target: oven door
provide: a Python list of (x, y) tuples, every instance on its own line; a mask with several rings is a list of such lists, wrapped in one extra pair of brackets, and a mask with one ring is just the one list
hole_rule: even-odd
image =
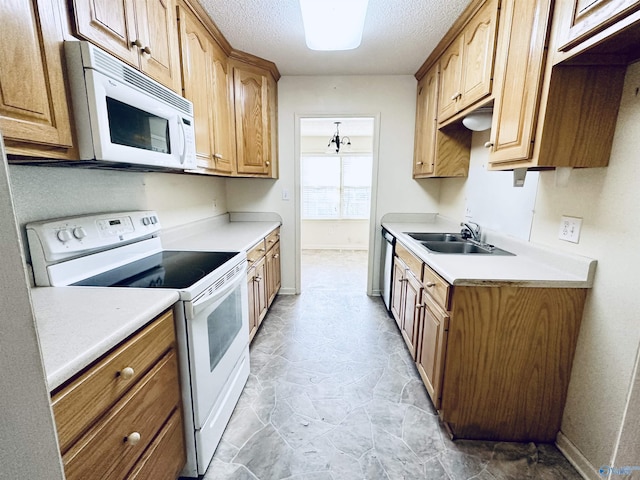
[(220, 291), (208, 297), (207, 292), (190, 302), (185, 302), (187, 331), (195, 428), (200, 430), (217, 400), (239, 359), (245, 354), (249, 341), (248, 306), (246, 275), (238, 275)]

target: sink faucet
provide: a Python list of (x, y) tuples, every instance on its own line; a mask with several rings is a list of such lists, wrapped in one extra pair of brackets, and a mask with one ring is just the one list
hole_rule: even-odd
[(465, 238), (470, 238), (475, 241), (480, 242), (481, 234), (481, 229), (480, 225), (474, 222), (461, 222), (461, 226), (463, 227), (461, 231), (461, 235)]

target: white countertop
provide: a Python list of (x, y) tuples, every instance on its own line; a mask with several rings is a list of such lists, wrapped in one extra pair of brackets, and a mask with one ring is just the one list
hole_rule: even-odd
[(31, 289), (31, 294), (41, 351), (49, 389), (53, 390), (174, 304), (179, 299), (178, 292), (171, 290), (155, 289), (81, 287), (37, 287)]
[[(167, 289), (121, 288), (104, 287), (36, 287), (31, 289), (32, 300), (44, 366), (50, 391), (56, 388), (177, 302), (179, 298), (178, 291)], [(246, 251), (274, 229), (281, 225), (280, 216), (268, 214), (241, 214), (223, 215), (161, 232), (163, 249), (205, 251)]]
[(436, 215), (423, 221), (415, 222), (382, 221), (382, 226), (392, 234), (399, 241), (452, 285), (471, 286), (514, 284), (521, 286), (563, 288), (592, 288), (597, 261), (590, 258), (553, 251), (549, 248), (490, 232), (486, 232), (485, 241), (516, 255), (513, 256), (444, 254), (431, 252), (405, 233), (410, 232), (460, 232), (460, 224)]

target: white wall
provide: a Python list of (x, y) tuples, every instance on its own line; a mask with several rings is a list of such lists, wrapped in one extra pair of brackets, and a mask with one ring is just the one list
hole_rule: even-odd
[(301, 227), (301, 249), (307, 249), (357, 250), (367, 250), (369, 246), (369, 220), (348, 220), (302, 220)]
[(7, 479), (28, 478), (34, 480), (54, 480), (63, 478), (62, 467), (58, 451), (55, 429), (49, 399), (29, 293), (18, 229), (16, 225), (6, 162), (0, 137), (0, 237), (3, 258), (0, 264), (0, 309), (2, 313), (0, 341), (0, 363), (2, 367), (0, 401), (0, 478)]
[(225, 179), (183, 174), (129, 172), (70, 168), (10, 165), (9, 169), (17, 220), (25, 242), (24, 227), (27, 222), (60, 217), (93, 213), (151, 209), (157, 211), (163, 228), (168, 228), (227, 212)]
[[(326, 115), (362, 116), (379, 115), (380, 120), (378, 140), (379, 148), (378, 154), (379, 164), (375, 174), (377, 181), (377, 200), (372, 213), (372, 228), (379, 226), (381, 216), (390, 212), (436, 212), (440, 188), (440, 181), (416, 181), (411, 178), (412, 168), (415, 113), (416, 79), (412, 76), (283, 76), (278, 83), (278, 111), (280, 180), (268, 181), (256, 179), (227, 179), (228, 206), (230, 211), (276, 211), (283, 219), (282, 237), (282, 276), (283, 292), (293, 293), (300, 274), (293, 253), (297, 247), (296, 238), (299, 227), (293, 194), (299, 186), (298, 171), (296, 166), (299, 147), (296, 143), (296, 115), (312, 117)], [(374, 251), (369, 251), (373, 276), (369, 280), (369, 288), (378, 285), (379, 238), (376, 234)], [(283, 188), (292, 193), (292, 201), (282, 201)]]
[[(637, 212), (640, 201), (640, 166), (637, 155), (640, 150), (640, 97), (635, 93), (640, 81), (640, 63), (629, 67), (609, 166), (605, 168), (573, 170), (567, 187), (555, 187), (555, 171), (541, 171), (532, 225), (531, 241), (565, 251), (598, 259), (594, 286), (588, 296), (576, 352), (562, 425), (562, 434), (573, 449), (574, 460), (587, 460), (583, 466), (590, 478), (600, 478), (596, 470), (603, 465), (626, 466), (618, 463), (613, 457), (622, 427), (624, 413), (628, 410), (624, 441), (635, 440), (635, 444), (620, 445), (621, 461), (640, 462), (637, 427), (640, 423), (638, 408), (627, 408), (627, 399), (632, 383), (640, 338), (640, 298), (636, 281), (640, 270), (640, 255), (638, 248), (640, 229)], [(454, 218), (464, 217), (465, 197), (465, 179), (448, 179), (443, 181), (439, 212)], [(562, 214), (584, 218), (579, 244), (568, 243), (557, 239)], [(485, 154), (474, 133), (474, 148), (472, 152), (472, 164)]]

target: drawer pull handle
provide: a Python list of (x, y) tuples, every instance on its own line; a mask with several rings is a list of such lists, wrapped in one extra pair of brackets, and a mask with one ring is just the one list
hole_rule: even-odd
[(123, 439), (125, 440), (124, 441), (128, 443), (132, 446), (133, 446), (137, 445), (140, 441), (141, 440), (141, 436), (139, 432), (133, 432)]
[(129, 367), (126, 367), (119, 372), (119, 376), (123, 378), (124, 380), (128, 380), (132, 378), (134, 376), (135, 372), (133, 368)]
[(428, 282), (424, 285), (428, 288), (434, 287), (435, 285), (435, 283), (433, 282)]

